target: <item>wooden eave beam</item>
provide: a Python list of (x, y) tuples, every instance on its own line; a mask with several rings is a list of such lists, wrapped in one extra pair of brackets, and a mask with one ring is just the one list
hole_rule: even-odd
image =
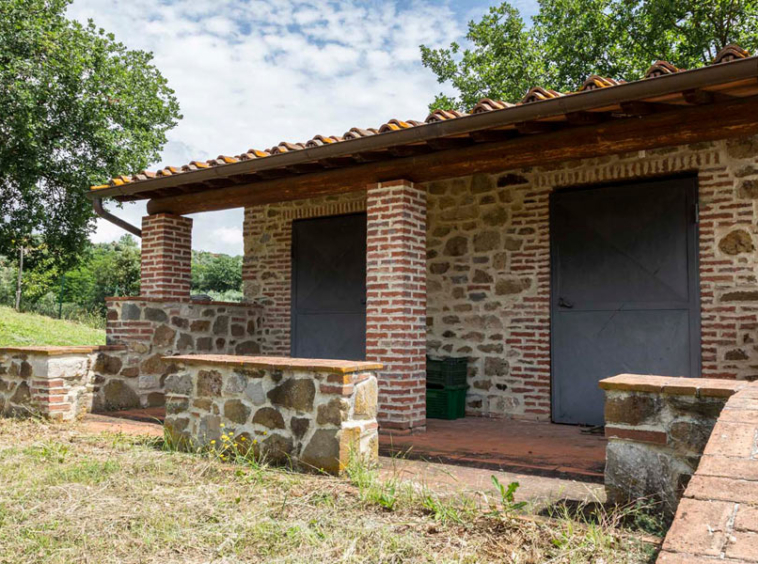
[(475, 143), (474, 139), (470, 136), (460, 137), (441, 138), (429, 140), (425, 143), (435, 150), (441, 150), (458, 149), (471, 146)]
[(166, 212), (184, 214), (241, 207), (363, 190), (367, 184), (401, 178), (417, 182), (424, 182), (482, 172), (496, 172), (547, 163), (594, 157), (631, 151), (758, 134), (758, 96), (713, 105), (684, 106), (679, 109), (638, 117), (621, 118), (597, 125), (569, 128), (550, 134), (525, 136), (512, 140), (438, 152), (311, 174), (293, 178), (264, 181), (220, 189), (213, 192), (177, 196), (151, 200), (148, 205), (149, 213)]

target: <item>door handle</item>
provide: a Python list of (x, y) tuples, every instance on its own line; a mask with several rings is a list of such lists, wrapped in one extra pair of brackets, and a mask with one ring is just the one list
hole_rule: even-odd
[(563, 308), (570, 309), (574, 307), (573, 303), (567, 300), (562, 297), (560, 297), (558, 301), (558, 303), (559, 307)]

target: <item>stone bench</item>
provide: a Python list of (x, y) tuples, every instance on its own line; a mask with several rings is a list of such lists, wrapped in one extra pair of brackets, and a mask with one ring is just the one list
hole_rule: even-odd
[(25, 346), (27, 347), (0, 347), (0, 415), (15, 417), (33, 415), (61, 421), (75, 420), (92, 410), (97, 374), (102, 368), (102, 359), (111, 354), (119, 354), (126, 349), (121, 346)]
[(274, 464), (292, 464), (303, 469), (313, 469), (339, 475), (343, 471), (351, 456), (358, 456), (370, 463), (378, 462), (377, 388), (376, 371), (383, 367), (379, 363), (332, 360), (318, 360), (269, 357), (213, 355), (170, 356), (178, 371), (166, 379), (166, 430), (179, 443), (189, 443), (194, 448), (206, 446), (213, 440), (218, 440), (222, 432), (231, 432), (235, 439), (255, 440), (262, 456)]
[(663, 502), (663, 508), (668, 514), (673, 514), (688, 482), (695, 471), (714, 427), (729, 397), (748, 386), (750, 382), (702, 378), (686, 378), (624, 374), (600, 381), (600, 386), (606, 393), (605, 412), (607, 444), (605, 478), (607, 497), (610, 502), (622, 503), (641, 498), (652, 498)]

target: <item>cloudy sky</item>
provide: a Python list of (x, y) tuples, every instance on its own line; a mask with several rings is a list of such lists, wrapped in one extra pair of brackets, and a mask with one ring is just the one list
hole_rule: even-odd
[[(442, 46), (463, 38), (468, 20), (477, 19), (496, 1), (476, 0), (419, 1), (177, 0), (75, 0), (68, 15), (81, 21), (91, 18), (130, 48), (153, 51), (156, 64), (176, 92), (184, 118), (168, 135), (169, 140), (156, 167), (212, 158), (222, 154), (238, 154), (251, 148), (264, 149), (285, 141), (305, 141), (317, 134), (340, 135), (352, 127), (375, 127), (393, 118), (422, 120), (435, 94), (446, 89), (438, 84), (433, 74), (421, 66), (418, 45)], [(241, 209), (194, 215), (193, 248), (236, 254), (242, 253)], [(124, 232), (102, 220), (93, 239), (97, 242), (113, 240)], [(144, 204), (132, 204), (116, 212), (137, 225), (145, 212)], [(513, 1), (527, 18), (535, 12), (536, 0)]]

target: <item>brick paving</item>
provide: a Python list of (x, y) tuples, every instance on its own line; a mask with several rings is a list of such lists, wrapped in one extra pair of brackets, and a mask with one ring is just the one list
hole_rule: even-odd
[(427, 433), (401, 436), (390, 434), (380, 435), (380, 453), (387, 455), (396, 454), (404, 457), (496, 470), (502, 470), (526, 474), (567, 478), (589, 482), (602, 482), (605, 463), (605, 452), (606, 440), (602, 435), (584, 434), (580, 427), (537, 422), (470, 417), (451, 421), (427, 419)]

